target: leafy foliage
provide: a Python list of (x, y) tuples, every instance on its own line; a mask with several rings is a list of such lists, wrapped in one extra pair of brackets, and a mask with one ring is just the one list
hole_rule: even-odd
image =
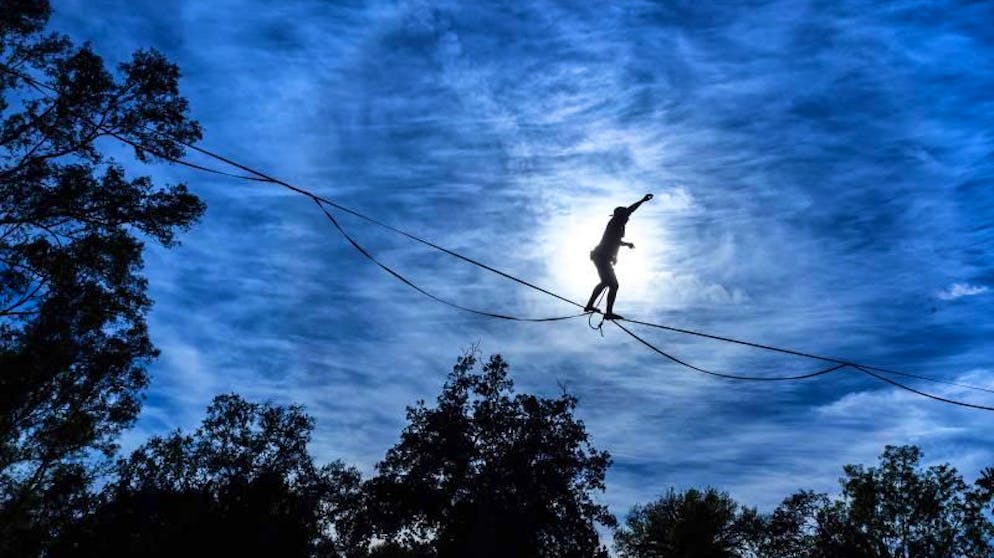
[(543, 556), (556, 557), (607, 556), (600, 546), (594, 524), (613, 525), (614, 520), (605, 507), (592, 501), (591, 492), (604, 490), (604, 476), (611, 459), (606, 452), (598, 452), (591, 447), (583, 423), (573, 417), (576, 399), (565, 394), (555, 400), (513, 393), (506, 362), (499, 356), (492, 356), (477, 373), (475, 355), (460, 357), (437, 400), (437, 406), (429, 408), (423, 402), (407, 410), (408, 424), (397, 443), (377, 467), (378, 475), (366, 483), (367, 507), (362, 516), (371, 534), (388, 542), (373, 552), (378, 556)]
[(991, 544), (994, 528), (983, 512), (991, 501), (991, 494), (980, 485), (970, 488), (955, 469), (946, 464), (921, 468), (922, 452), (915, 446), (887, 446), (880, 458), (880, 466), (868, 468), (857, 465), (846, 465), (842, 482), (842, 497), (831, 504), (819, 507), (816, 517), (818, 530), (813, 556), (829, 556), (931, 558), (969, 556), (990, 556), (994, 549)]
[(809, 491), (800, 491), (787, 497), (765, 520), (758, 544), (760, 556), (772, 558), (799, 558), (813, 555), (819, 537), (822, 533), (818, 521), (820, 510), (830, 509), (830, 500), (826, 495)]
[(644, 506), (636, 506), (626, 519), (625, 527), (615, 533), (616, 545), (620, 556), (635, 558), (649, 557), (696, 558), (737, 558), (751, 555), (750, 550), (759, 528), (759, 520), (755, 510), (741, 508), (728, 494), (709, 488), (703, 491), (693, 489), (680, 493), (671, 490), (656, 501)]
[(994, 469), (987, 468), (971, 488), (950, 465), (921, 466), (922, 452), (915, 446), (886, 446), (877, 467), (845, 466), (838, 498), (803, 490), (787, 497), (771, 514), (760, 516), (749, 510), (741, 510), (727, 495), (713, 491), (670, 492), (655, 503), (633, 509), (624, 528), (615, 535), (620, 556), (634, 558), (662, 558), (692, 556), (784, 558), (985, 558), (994, 554), (994, 525), (991, 521), (991, 503), (994, 498)]
[(107, 486), (94, 513), (62, 541), (77, 555), (175, 556), (184, 554), (211, 555), (335, 556), (337, 552), (332, 527), (338, 517), (358, 501), (359, 473), (336, 462), (318, 469), (306, 449), (314, 423), (300, 408), (250, 403), (232, 394), (214, 399), (200, 428), (192, 436), (177, 432), (165, 437), (155, 437), (118, 464), (115, 482)]
[[(145, 315), (151, 304), (141, 275), (143, 238), (168, 246), (176, 244), (176, 233), (189, 227), (203, 212), (203, 204), (182, 185), (158, 188), (147, 177), (129, 178), (119, 164), (102, 156), (96, 140), (112, 134), (143, 144), (135, 153), (139, 160), (183, 155), (183, 145), (165, 135), (187, 142), (200, 138), (200, 126), (187, 117), (187, 103), (177, 92), (178, 69), (154, 51), (140, 51), (119, 67), (117, 80), (88, 45), (76, 46), (67, 37), (43, 33), (51, 8), (43, 0), (0, 0), (0, 371), (0, 549), (15, 540), (48, 539), (56, 527), (65, 500), (87, 485), (89, 474), (79, 460), (94, 449), (111, 454), (117, 434), (135, 419), (146, 380), (145, 366), (157, 353), (148, 338)], [(53, 90), (43, 89), (30, 80), (48, 83)]]

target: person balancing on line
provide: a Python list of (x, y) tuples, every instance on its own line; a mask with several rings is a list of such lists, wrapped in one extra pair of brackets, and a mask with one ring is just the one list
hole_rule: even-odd
[(652, 199), (653, 194), (646, 194), (642, 199), (628, 207), (616, 207), (611, 218), (606, 227), (600, 242), (590, 253), (590, 257), (596, 267), (600, 280), (599, 284), (595, 287), (585, 307), (585, 312), (590, 312), (598, 310), (594, 306), (596, 300), (605, 288), (608, 288), (606, 312), (604, 314), (604, 320), (622, 319), (622, 316), (615, 314), (613, 308), (619, 285), (613, 267), (617, 260), (617, 256), (620, 246), (626, 246), (630, 249), (634, 249), (634, 244), (622, 240), (625, 234), (625, 226), (631, 214), (643, 203)]

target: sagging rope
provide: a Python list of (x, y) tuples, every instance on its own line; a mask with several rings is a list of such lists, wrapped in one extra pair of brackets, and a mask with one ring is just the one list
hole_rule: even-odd
[[(946, 403), (994, 412), (994, 408), (946, 398), (915, 389), (876, 373), (894, 374), (971, 389), (994, 393), (991, 389), (921, 376), (763, 344), (745, 341), (636, 320), (613, 320), (624, 332), (667, 359), (698, 372), (731, 379), (758, 381), (780, 381), (805, 379), (827, 374), (848, 367), (855, 369), (879, 380), (922, 396)], [(836, 363), (835, 366), (807, 374), (785, 377), (739, 376), (719, 373), (694, 366), (662, 351), (621, 325), (618, 321), (623, 321), (772, 351)], [(151, 131), (206, 156), (239, 169), (253, 176), (247, 176), (221, 171), (155, 152), (136, 142), (100, 128), (109, 135), (138, 149), (147, 151), (163, 159), (204, 172), (259, 182), (267, 182), (282, 186), (313, 200), (355, 249), (399, 280), (432, 299), (457, 309), (489, 317), (522, 321), (557, 321), (581, 316), (589, 313), (551, 318), (521, 318), (471, 309), (440, 298), (426, 291), (377, 260), (348, 234), (333, 217), (323, 204), (333, 207), (471, 264), (583, 309), (581, 304), (483, 263), (384, 223), (323, 197), (208, 150), (156, 131)], [(0, 70), (16, 75), (40, 91), (43, 87), (51, 92), (55, 89), (19, 72), (0, 66)]]
[(438, 302), (456, 309), (483, 316), (505, 320), (525, 322), (549, 322), (566, 320), (584, 316), (587, 312), (576, 314), (552, 317), (536, 318), (521, 317), (479, 310), (463, 306), (444, 299), (427, 291), (390, 267), (380, 261), (350, 235), (333, 215), (327, 209), (319, 199), (312, 199), (327, 218), (351, 245), (361, 254), (382, 269), (402, 282), (423, 295)]

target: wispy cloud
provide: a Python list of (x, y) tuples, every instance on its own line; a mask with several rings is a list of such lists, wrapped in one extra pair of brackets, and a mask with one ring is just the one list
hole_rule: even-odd
[(953, 300), (964, 297), (972, 296), (988, 292), (988, 287), (980, 285), (974, 285), (959, 283), (954, 283), (948, 288), (938, 292), (935, 296), (941, 300)]

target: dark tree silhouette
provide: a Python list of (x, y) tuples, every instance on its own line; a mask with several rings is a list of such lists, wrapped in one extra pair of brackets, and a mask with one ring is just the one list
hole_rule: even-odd
[(789, 497), (767, 518), (762, 555), (772, 558), (806, 557), (823, 558), (842, 556), (857, 558), (967, 558), (991, 556), (994, 551), (994, 525), (990, 523), (991, 502), (994, 497), (994, 471), (988, 469), (972, 487), (968, 486), (954, 468), (946, 464), (923, 468), (921, 464), (922, 454), (919, 448), (912, 446), (886, 446), (877, 467), (865, 468), (859, 465), (846, 465), (841, 483), (842, 492), (839, 498), (832, 500), (823, 494), (800, 492)]
[(367, 534), (386, 542), (373, 548), (373, 556), (502, 557), (582, 557), (607, 556), (599, 542), (594, 523), (613, 526), (614, 520), (605, 507), (592, 501), (591, 492), (604, 490), (604, 474), (610, 462), (609, 454), (592, 449), (583, 423), (572, 416), (577, 399), (566, 394), (552, 400), (513, 392), (505, 361), (495, 355), (477, 372), (475, 356), (467, 355), (459, 358), (433, 408), (421, 402), (407, 411), (408, 424), (397, 443), (377, 467), (378, 475), (366, 483), (367, 507), (362, 517)]
[(820, 510), (830, 509), (830, 500), (826, 495), (808, 491), (800, 491), (788, 497), (770, 514), (762, 518), (763, 526), (758, 541), (759, 556), (766, 558), (796, 558), (809, 557), (813, 555), (820, 532), (818, 519)]
[(299, 408), (249, 403), (234, 394), (215, 398), (201, 427), (191, 436), (177, 432), (165, 437), (155, 437), (117, 465), (117, 480), (105, 488), (96, 510), (63, 538), (53, 554), (69, 553), (80, 556), (175, 556), (192, 555), (237, 556), (338, 556), (340, 550), (332, 527), (345, 514), (351, 513), (359, 501), (359, 473), (336, 462), (318, 469), (306, 449), (314, 421)]
[[(191, 225), (203, 211), (203, 204), (182, 185), (158, 188), (146, 177), (128, 178), (120, 165), (102, 156), (94, 141), (111, 133), (135, 140), (147, 147), (134, 153), (140, 161), (183, 154), (182, 146), (160, 133), (191, 142), (201, 136), (198, 124), (187, 118), (187, 103), (177, 92), (178, 69), (154, 51), (137, 51), (114, 78), (88, 45), (76, 46), (66, 37), (43, 32), (51, 10), (45, 0), (0, 0), (0, 371), (0, 551), (29, 552), (32, 542), (50, 538), (61, 523), (73, 520), (65, 515), (70, 500), (82, 498), (89, 474), (82, 458), (97, 449), (110, 455), (116, 435), (136, 417), (146, 380), (145, 365), (157, 354), (147, 335), (145, 315), (150, 305), (141, 271), (144, 238), (169, 247), (176, 243), (175, 233)], [(36, 89), (23, 75), (51, 84), (55, 91)]]
[(758, 516), (753, 509), (743, 509), (726, 494), (710, 489), (704, 491), (670, 492), (652, 504), (635, 507), (623, 527), (615, 532), (616, 549), (622, 558), (719, 557), (802, 558), (984, 558), (994, 555), (994, 525), (991, 520), (994, 497), (994, 469), (988, 467), (971, 488), (949, 464), (921, 467), (922, 452), (915, 446), (886, 446), (877, 467), (846, 465), (841, 483), (842, 493), (835, 499), (820, 493), (801, 491), (787, 497), (771, 514)]
[(625, 526), (615, 532), (616, 548), (620, 556), (627, 558), (734, 558), (752, 556), (761, 524), (755, 510), (740, 507), (729, 495), (712, 488), (703, 490), (691, 489), (681, 493), (671, 490), (656, 501), (644, 506), (636, 506), (626, 518)]

